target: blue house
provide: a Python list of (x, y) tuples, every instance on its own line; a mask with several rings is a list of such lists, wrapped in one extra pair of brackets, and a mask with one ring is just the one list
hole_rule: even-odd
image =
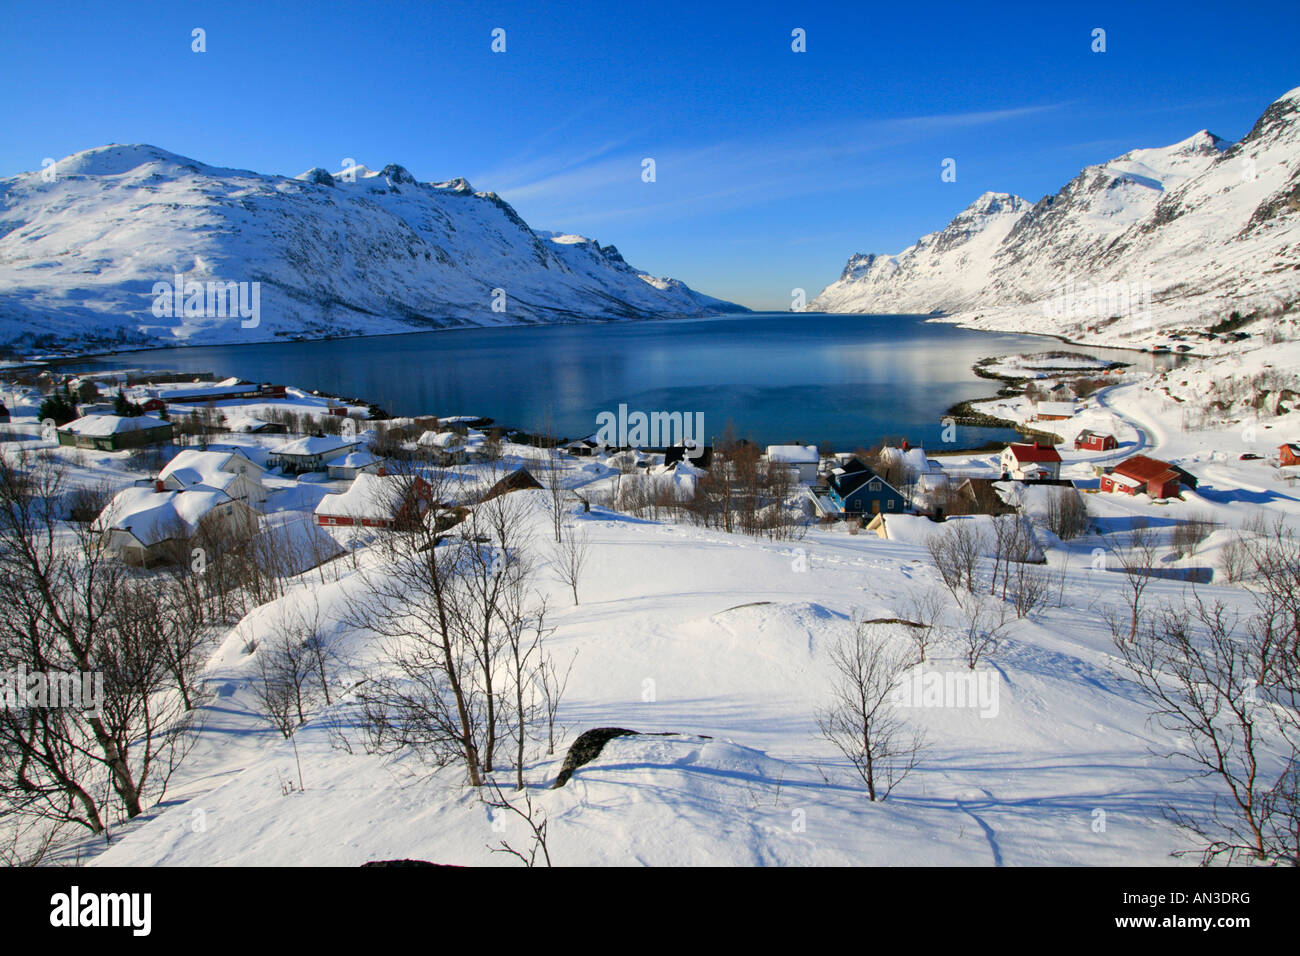
[(903, 513), (906, 508), (906, 498), (900, 492), (859, 459), (855, 457), (842, 467), (834, 469), (829, 478), (827, 496), (844, 514), (861, 515), (887, 513)]

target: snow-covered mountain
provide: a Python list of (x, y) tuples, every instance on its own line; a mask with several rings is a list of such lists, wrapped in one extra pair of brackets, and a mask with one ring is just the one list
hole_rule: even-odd
[[(422, 184), (401, 166), (390, 165), (377, 172), (358, 166), (333, 174), (317, 167), (295, 178), (213, 167), (148, 145), (111, 145), (73, 154), (48, 169), (0, 180), (0, 344), (74, 344), (80, 348), (246, 342), (607, 317), (646, 318), (744, 310), (740, 307), (695, 292), (676, 280), (652, 277), (628, 265), (615, 247), (578, 236), (534, 232), (507, 203), (491, 192), (476, 192), (464, 179)], [(170, 310), (158, 301), (156, 283), (174, 284), (177, 274), (188, 282), (258, 282), (258, 323), (236, 316), (215, 317), (216, 308)]]
[(984, 193), (941, 231), (924, 236), (897, 256), (854, 255), (839, 278), (809, 304), (809, 309), (839, 312), (946, 312), (953, 320), (978, 327), (1055, 333), (1079, 340), (1138, 345), (1156, 339), (1163, 328), (1207, 325), (1237, 312), (1273, 317), (1300, 299), (1300, 88), (1273, 102), (1242, 141), (1232, 145), (1205, 130), (1165, 148), (1135, 149), (1111, 161), (1087, 167), (1058, 192), (1031, 204), (1011, 194)]

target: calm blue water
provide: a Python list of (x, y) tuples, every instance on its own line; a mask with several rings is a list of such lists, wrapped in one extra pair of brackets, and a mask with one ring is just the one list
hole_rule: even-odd
[[(892, 435), (940, 448), (941, 414), (956, 401), (992, 396), (998, 384), (972, 375), (971, 364), (988, 355), (1063, 348), (1057, 340), (1036, 336), (975, 332), (910, 316), (837, 315), (781, 312), (703, 319), (453, 331), (321, 341), (157, 350), (122, 354), (86, 363), (85, 369), (138, 368), (202, 371), (294, 385), (376, 402), (395, 414), (484, 415), (510, 426), (537, 429), (550, 413), (558, 433), (577, 438), (596, 431), (596, 413), (626, 404), (629, 410), (703, 412), (706, 436), (718, 433), (730, 419), (739, 435), (764, 443), (829, 441), (843, 451)], [(958, 445), (972, 447), (1015, 434), (1004, 430), (959, 427)], [(1152, 360), (1138, 353), (1070, 347), (1074, 351), (1132, 362)]]

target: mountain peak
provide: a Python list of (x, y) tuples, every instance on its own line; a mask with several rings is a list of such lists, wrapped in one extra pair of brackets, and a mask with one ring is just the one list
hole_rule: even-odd
[[(1262, 308), (1283, 309), (1300, 297), (1300, 188), (1295, 181), (1295, 156), (1300, 143), (1300, 92), (1297, 88), (1267, 107), (1247, 137), (1234, 146), (1205, 128), (1170, 146), (1136, 148), (1114, 159), (1085, 167), (1060, 189), (1027, 209), (1024, 201), (1007, 193), (985, 192), (940, 231), (929, 234), (896, 256), (853, 255), (839, 278), (810, 303), (810, 308), (844, 312), (913, 313), (947, 312), (976, 327), (1048, 332), (1075, 340), (1144, 341), (1157, 334), (1161, 325), (1204, 326), (1238, 308), (1244, 316)], [(1118, 313), (1084, 306), (1067, 316), (1044, 315), (1042, 304), (1068, 283), (1083, 289), (1128, 288), (1141, 282), (1147, 309)]]
[(391, 182), (395, 184), (407, 184), (414, 185), (418, 183), (413, 175), (404, 167), (398, 164), (388, 164), (380, 171), (380, 175), (384, 176)]
[[(0, 181), (0, 287), (6, 290), (0, 317), (0, 344), (106, 351), (130, 347), (229, 343), (597, 318), (688, 317), (742, 309), (696, 292), (679, 283), (645, 281), (609, 246), (544, 243), (505, 201), (491, 193), (476, 193), (464, 178), (424, 187), (402, 166), (390, 163), (377, 173), (357, 164), (335, 175), (316, 166), (295, 178), (212, 167), (153, 146), (111, 144), (69, 156), (47, 182), (32, 173)], [(223, 307), (157, 314), (151, 289), (179, 273), (204, 281), (258, 284), (259, 321), (249, 328)], [(489, 291), (503, 286), (509, 290), (509, 314), (495, 312)]]
[(107, 176), (121, 175), (146, 165), (157, 164), (197, 167), (204, 165), (190, 159), (149, 144), (108, 144), (72, 154), (58, 161), (57, 166), (60, 173), (68, 175)]
[(308, 182), (313, 184), (329, 186), (334, 186), (335, 182), (334, 177), (326, 170), (321, 167), (314, 167), (295, 177), (298, 180)]

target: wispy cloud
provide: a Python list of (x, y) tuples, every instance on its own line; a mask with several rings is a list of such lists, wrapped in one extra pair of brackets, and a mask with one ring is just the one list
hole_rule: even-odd
[[(1005, 109), (827, 124), (762, 137), (732, 138), (695, 146), (675, 146), (638, 155), (625, 147), (634, 139), (632, 132), (595, 143), (550, 150), (522, 150), (518, 157), (473, 175), (473, 181), (526, 209), (525, 218), (553, 228), (581, 228), (623, 219), (679, 219), (706, 211), (717, 213), (785, 198), (884, 185), (918, 175), (916, 170), (890, 160), (892, 151), (928, 140), (996, 124), (1008, 123), (1060, 109), (1065, 103)], [(641, 181), (642, 161), (647, 155), (656, 162), (656, 182), (651, 185)], [(570, 129), (573, 116), (560, 125)]]

